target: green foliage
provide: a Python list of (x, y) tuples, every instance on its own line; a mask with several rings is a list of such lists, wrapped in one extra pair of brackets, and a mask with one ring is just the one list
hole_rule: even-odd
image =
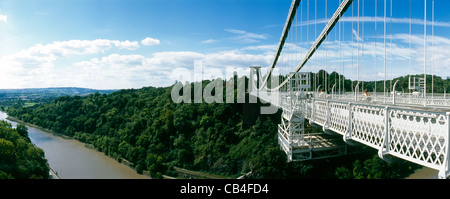
[(408, 162), (404, 160), (396, 159), (391, 163), (380, 159), (377, 155), (373, 155), (372, 157), (363, 161), (358, 159), (353, 162), (352, 166), (352, 170), (348, 168), (344, 167), (338, 167), (335, 172), (335, 176), (339, 179), (391, 179), (404, 178), (406, 177), (419, 167), (419, 166)]
[(25, 139), (31, 142), (31, 141), (28, 136), (28, 129), (25, 125), (21, 124), (18, 124), (16, 129), (20, 136), (21, 136)]
[[(354, 90), (357, 83), (357, 80), (353, 81), (349, 79), (345, 79), (345, 77), (336, 72), (332, 72), (329, 74), (323, 70), (319, 70), (318, 73), (311, 73), (311, 82), (317, 85), (311, 85), (317, 87), (320, 85), (322, 89), (325, 89), (325, 78), (327, 81), (328, 90), (331, 94), (331, 90), (336, 83), (336, 93), (339, 88), (339, 81), (341, 81), (341, 89), (347, 92), (350, 92)], [(431, 93), (433, 89), (434, 93), (444, 93), (445, 88), (446, 93), (450, 93), (450, 78), (444, 79), (440, 76), (434, 75), (426, 75), (427, 83), (427, 93)], [(408, 88), (409, 80), (409, 75), (406, 76), (398, 77), (390, 80), (386, 80), (386, 91), (391, 93), (394, 82), (395, 83), (398, 79), (399, 81), (396, 87), (396, 91), (403, 91), (408, 94), (409, 90)], [(368, 90), (368, 92), (372, 92), (376, 89), (377, 92), (384, 92), (384, 81), (361, 81), (359, 88), (361, 89), (363, 88)], [(425, 76), (422, 74), (415, 74), (410, 77), (417, 77), (422, 78)], [(434, 84), (434, 89), (431, 85), (432, 81)]]
[(17, 129), (13, 129), (10, 123), (4, 121), (0, 121), (0, 179), (31, 179), (35, 178), (44, 179), (49, 179), (49, 167), (45, 158), (43, 150), (34, 146), (30, 141), (26, 127), (18, 124)]
[[(65, 96), (57, 98), (50, 103), (37, 105), (30, 107), (19, 107), (7, 109), (9, 114), (22, 120), (75, 138), (92, 145), (97, 149), (118, 159), (125, 159), (139, 171), (148, 170), (152, 176), (157, 178), (168, 172), (169, 168), (176, 166), (184, 168), (228, 175), (235, 175), (252, 170), (256, 177), (283, 177), (280, 171), (284, 169), (286, 161), (285, 155), (280, 150), (276, 141), (277, 122), (279, 115), (259, 118), (256, 124), (246, 128), (242, 127), (243, 121), (242, 104), (209, 103), (173, 103), (170, 96), (171, 87), (165, 88), (149, 88), (121, 90), (108, 95), (94, 94), (83, 97), (76, 97)], [(208, 82), (204, 81), (203, 86)]]
[[(315, 168), (332, 170), (329, 172), (323, 172), (325, 176), (334, 177), (335, 168), (340, 166), (336, 160), (335, 167), (321, 167), (322, 162), (312, 163), (301, 163), (295, 162), (287, 163), (285, 154), (281, 150), (277, 142), (277, 125), (280, 121), (280, 112), (272, 115), (253, 115), (243, 112), (245, 104), (233, 103), (173, 103), (170, 96), (172, 87), (162, 88), (147, 87), (140, 89), (121, 90), (108, 95), (96, 93), (83, 97), (74, 97), (66, 96), (58, 98), (49, 103), (26, 107), (8, 108), (8, 114), (22, 120), (75, 138), (81, 141), (92, 145), (97, 149), (121, 161), (126, 160), (139, 172), (148, 171), (153, 178), (160, 178), (166, 174), (174, 174), (173, 166), (194, 170), (231, 176), (236, 176), (252, 171), (250, 178), (294, 178), (313, 177), (309, 174)], [(345, 176), (350, 176), (349, 172), (343, 167), (337, 170), (338, 175), (345, 172)], [(321, 175), (320, 171), (315, 170), (314, 174)], [(204, 80), (203, 87), (209, 82)], [(258, 108), (262, 104), (257, 104), (254, 108)], [(312, 129), (311, 134), (316, 130)]]

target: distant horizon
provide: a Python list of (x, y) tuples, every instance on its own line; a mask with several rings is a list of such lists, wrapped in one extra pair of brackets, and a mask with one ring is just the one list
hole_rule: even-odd
[[(148, 87), (163, 88), (167, 88), (172, 86), (176, 83), (174, 81), (174, 83), (168, 86), (150, 86), (152, 85), (147, 86), (143, 86), (139, 88), (126, 88), (106, 89), (101, 89), (82, 87), (67, 86), (55, 87), (38, 87), (18, 88), (0, 88), (0, 92), (2, 90), (17, 90), (36, 89), (50, 89), (54, 88), (54, 89), (75, 88), (81, 89), (100, 90), (98, 91), (105, 90), (111, 91), (113, 90), (118, 91), (118, 90), (139, 89), (145, 88)], [(438, 75), (434, 75), (434, 76), (439, 77), (444, 81), (446, 81), (450, 80), (450, 76), (444, 77)], [(386, 81), (395, 80), (393, 79), (410, 76), (408, 75), (405, 75), (401, 76), (395, 77), (391, 79), (386, 79)], [(368, 80), (366, 81), (360, 80), (360, 82), (366, 82), (385, 81), (383, 80)], [(411, 76), (423, 76), (423, 74), (411, 74)], [(201, 81), (210, 81), (214, 79), (215, 78), (211, 79), (204, 79)], [(248, 78), (248, 75), (241, 75), (243, 76), (238, 76), (238, 78), (242, 78), (244, 76)], [(352, 82), (353, 82), (358, 80), (350, 79)], [(188, 82), (191, 83), (199, 82), (200, 81), (195, 81), (193, 82)], [(350, 78), (344, 77), (347, 81)], [(331, 71), (333, 72), (327, 74), (332, 75), (330, 74), (337, 71)], [(427, 74), (427, 76), (431, 76), (431, 74)], [(427, 84), (429, 85), (426, 87), (430, 86), (431, 88), (431, 84)], [(227, 78), (226, 81), (227, 81), (231, 78)], [(224, 79), (223, 79), (221, 80), (226, 80)], [(185, 83), (184, 81), (183, 84)]]
[(63, 86), (61, 87), (37, 87), (21, 88), (0, 88), (0, 90), (18, 90), (35, 89), (56, 89), (73, 88), (83, 89), (98, 90), (122, 90), (120, 89), (97, 89), (93, 88), (77, 87), (69, 87)]

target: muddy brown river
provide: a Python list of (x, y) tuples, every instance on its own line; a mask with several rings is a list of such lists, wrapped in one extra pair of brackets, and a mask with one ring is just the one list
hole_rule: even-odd
[[(116, 161), (112, 158), (107, 156), (103, 153), (99, 152), (94, 149), (85, 148), (85, 144), (73, 139), (66, 139), (27, 125), (29, 136), (33, 144), (34, 144), (45, 151), (45, 156), (52, 170), (57, 173), (60, 178), (65, 179), (149, 179), (149, 177), (139, 174), (133, 169)], [(12, 121), (6, 120), (7, 114), (3, 112), (0, 112), (0, 120), (5, 120), (11, 123), (14, 127), (18, 124)]]

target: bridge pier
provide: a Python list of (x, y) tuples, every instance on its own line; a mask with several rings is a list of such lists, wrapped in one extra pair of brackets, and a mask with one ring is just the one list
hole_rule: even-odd
[(450, 177), (450, 173), (449, 172), (444, 170), (440, 170), (438, 174), (438, 178), (441, 179), (449, 179)]
[[(249, 89), (249, 93), (254, 91), (258, 91), (259, 90), (261, 85), (262, 85), (261, 74), (261, 67), (259, 66), (253, 66), (251, 67), (250, 68), (250, 72), (249, 83), (250, 81)], [(256, 76), (256, 81), (255, 78), (255, 74)]]
[(261, 67), (257, 66), (254, 66), (250, 67), (250, 73), (248, 87), (248, 93), (254, 93), (254, 95), (249, 95), (249, 102), (252, 103), (257, 103), (257, 99), (259, 96), (260, 86), (262, 85), (261, 80), (261, 70), (260, 72)]

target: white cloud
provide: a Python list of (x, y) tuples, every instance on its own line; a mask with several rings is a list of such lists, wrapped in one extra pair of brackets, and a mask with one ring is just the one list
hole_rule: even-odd
[(148, 45), (158, 45), (160, 44), (160, 40), (148, 37), (147, 37), (140, 42), (144, 45), (150, 46)]
[(249, 50), (258, 51), (267, 52), (273, 54), (274, 54), (278, 46), (279, 45), (257, 45), (255, 46), (249, 46), (242, 48), (245, 50)]
[[(89, 83), (90, 87), (101, 88), (124, 88), (128, 87), (137, 88), (144, 86), (168, 86), (174, 83), (173, 74), (182, 80), (190, 80), (199, 81), (198, 71), (194, 71), (194, 60), (202, 60), (204, 73), (203, 78), (221, 76), (228, 77), (232, 74), (226, 74), (228, 68), (238, 72), (239, 76), (248, 74), (248, 67), (256, 65), (262, 66), (264, 72), (273, 60), (276, 45), (253, 45), (234, 50), (209, 53), (202, 53), (190, 51), (181, 51), (159, 52), (146, 56), (136, 54), (130, 55), (113, 54), (92, 59), (88, 61), (79, 62), (74, 64), (75, 68), (81, 68), (80, 77), (81, 82)], [(410, 39), (408, 35), (397, 34), (392, 36), (393, 44), (387, 43), (387, 67), (388, 77), (408, 74), (409, 52), (409, 39), (413, 41), (412, 56), (412, 73), (423, 73), (423, 37), (419, 35), (412, 35)], [(346, 41), (341, 43), (342, 57), (339, 57), (337, 41), (327, 41), (327, 53), (321, 47), (302, 71), (312, 71), (325, 68), (324, 59), (328, 59), (328, 66), (329, 73), (338, 68), (340, 59), (344, 61), (345, 70), (344, 75), (348, 78), (356, 79), (357, 56), (358, 46), (355, 41)], [(384, 56), (384, 47), (383, 42), (378, 42), (375, 49), (375, 42), (365, 42), (364, 48), (359, 47), (361, 69), (360, 70), (360, 79), (370, 80), (384, 78), (383, 60)], [(435, 36), (434, 73), (440, 76), (450, 76), (446, 68), (450, 68), (450, 61), (448, 61), (450, 39)], [(295, 68), (308, 49), (291, 43), (286, 43), (286, 49), (290, 52), (282, 52), (286, 57), (280, 58), (277, 66), (283, 73)], [(428, 71), (431, 72), (432, 46), (428, 45)], [(377, 55), (377, 67), (374, 66), (373, 59)], [(392, 76), (389, 70), (392, 64)], [(194, 73), (198, 76), (193, 77)]]
[(0, 22), (5, 22), (6, 24), (7, 20), (7, 16), (3, 15), (0, 14)]
[(132, 41), (132, 42), (127, 40), (125, 41), (121, 41), (113, 40), (115, 41), (111, 41), (115, 46), (121, 49), (134, 50), (139, 48), (139, 43), (136, 41)]
[(89, 61), (78, 62), (73, 64), (75, 67), (80, 69), (79, 78), (82, 82), (86, 82), (90, 87), (101, 88), (139, 88), (145, 86), (168, 86), (174, 83), (170, 78), (171, 71), (179, 67), (189, 67), (193, 66), (193, 61), (197, 59), (202, 59), (202, 54), (191, 52), (159, 52), (150, 57), (145, 57), (141, 55), (134, 54), (130, 55), (125, 55), (113, 54), (99, 58), (94, 58)]
[[(273, 55), (268, 55), (250, 54), (243, 49), (241, 50), (227, 51), (207, 54), (189, 51), (165, 52), (157, 52), (148, 57), (140, 55), (125, 55), (113, 54), (99, 58), (94, 58), (88, 61), (78, 62), (72, 65), (81, 70), (79, 79), (83, 82), (89, 82), (96, 85), (89, 87), (102, 88), (139, 88), (143, 86), (168, 86), (174, 83), (176, 79), (172, 79), (172, 74), (179, 72), (178, 77), (182, 76), (182, 80), (199, 81), (201, 78), (208, 79), (208, 77), (220, 77), (224, 78), (232, 76), (226, 73), (228, 68), (232, 68), (233, 71), (237, 71), (240, 76), (247, 75), (249, 66), (256, 65), (266, 66), (271, 60)], [(195, 71), (193, 62), (197, 60), (202, 60), (203, 77), (201, 71)]]
[(94, 40), (78, 40), (60, 41), (54, 42), (46, 45), (38, 44), (22, 52), (36, 55), (59, 56), (66, 56), (74, 54), (76, 55), (89, 54), (93, 54), (106, 51), (110, 49), (115, 46), (121, 49), (133, 50), (139, 48), (138, 42), (123, 41), (113, 40), (99, 39)]
[(3, 87), (15, 88), (26, 87), (35, 87), (58, 86), (53, 84), (59, 79), (63, 79), (63, 75), (57, 74), (73, 70), (73, 74), (68, 74), (65, 85), (70, 85), (70, 78), (79, 72), (75, 69), (66, 66), (66, 64), (63, 66), (58, 65), (55, 67), (56, 63), (66, 57), (73, 58), (73, 56), (88, 55), (103, 53), (113, 48), (132, 50), (137, 49), (139, 46), (138, 42), (112, 40), (98, 39), (96, 40), (79, 40), (59, 41), (44, 45), (43, 44), (39, 44), (13, 54), (7, 55), (0, 58), (0, 65), (3, 71), (0, 75), (0, 78), (7, 80)]
[(356, 38), (357, 41), (363, 41), (363, 39), (359, 36), (358, 32), (354, 29), (352, 29), (352, 33)]
[[(39, 87), (62, 86), (77, 86), (103, 89), (112, 88), (139, 88), (145, 86), (168, 86), (176, 82), (172, 77), (173, 71), (184, 80), (190, 80), (199, 81), (202, 76), (198, 77), (199, 72), (194, 70), (194, 60), (202, 60), (204, 73), (203, 78), (222, 76), (230, 78), (230, 71), (237, 71), (239, 76), (248, 75), (248, 67), (257, 65), (263, 67), (263, 72), (271, 64), (277, 45), (249, 45), (239, 49), (219, 52), (203, 53), (191, 51), (179, 51), (157, 52), (150, 55), (132, 54), (124, 54), (120, 51), (115, 51), (105, 55), (110, 49), (134, 49), (139, 47), (139, 43), (127, 41), (95, 40), (86, 41), (76, 40), (70, 41), (55, 42), (45, 45), (39, 44), (11, 55), (0, 58), (0, 64), (2, 71), (0, 79), (3, 79), (2, 87)], [(390, 66), (392, 65), (392, 75), (408, 75), (409, 53), (409, 41), (412, 40), (412, 74), (423, 73), (423, 35), (412, 35), (398, 34), (392, 36), (393, 44), (387, 43), (387, 60), (388, 78), (390, 78)], [(327, 54), (324, 47), (320, 47), (302, 71), (314, 71), (325, 68), (325, 57), (327, 60), (329, 73), (338, 68), (340, 60), (344, 60), (345, 71), (344, 75), (348, 78), (356, 79), (356, 71), (358, 46), (355, 41), (345, 41), (341, 42), (342, 57), (339, 56), (339, 47), (336, 41), (326, 41), (327, 49)], [(365, 67), (360, 70), (360, 78), (367, 80), (379, 79), (384, 77), (383, 61), (384, 57), (384, 44), (378, 40), (376, 49), (374, 41), (367, 40), (363, 48), (359, 45), (360, 65)], [(434, 73), (440, 76), (450, 76), (448, 71), (450, 67), (449, 54), (450, 39), (435, 36), (435, 46), (428, 45), (428, 71), (431, 72), (431, 61), (434, 56)], [(287, 43), (277, 65), (281, 72), (285, 73), (296, 67), (308, 49), (305, 44)], [(376, 68), (373, 61), (376, 54), (378, 62)], [(70, 60), (62, 64), (60, 60)], [(236, 34), (245, 32), (235, 30)], [(428, 37), (430, 43), (433, 37)], [(435, 54), (431, 54), (433, 47)], [(89, 57), (78, 55), (90, 55)]]
[(235, 34), (239, 35), (238, 36), (231, 38), (233, 39), (243, 43), (254, 43), (259, 42), (262, 40), (268, 39), (267, 38), (265, 35), (253, 33), (250, 33), (243, 30), (229, 29), (225, 29), (225, 31)]
[(217, 42), (218, 41), (213, 39), (209, 39), (207, 40), (201, 41), (202, 44), (209, 44)]
[(46, 45), (38, 44), (29, 48), (10, 55), (6, 55), (0, 59), (1, 64), (20, 69), (21, 68), (38, 68), (44, 66), (53, 66), (53, 63), (57, 58), (66, 57), (70, 55), (83, 55), (90, 54), (103, 53), (108, 50), (115, 46), (120, 49), (126, 49), (131, 50), (135, 49), (139, 47), (137, 42), (123, 41), (98, 39), (96, 40), (74, 40), (55, 42)]

